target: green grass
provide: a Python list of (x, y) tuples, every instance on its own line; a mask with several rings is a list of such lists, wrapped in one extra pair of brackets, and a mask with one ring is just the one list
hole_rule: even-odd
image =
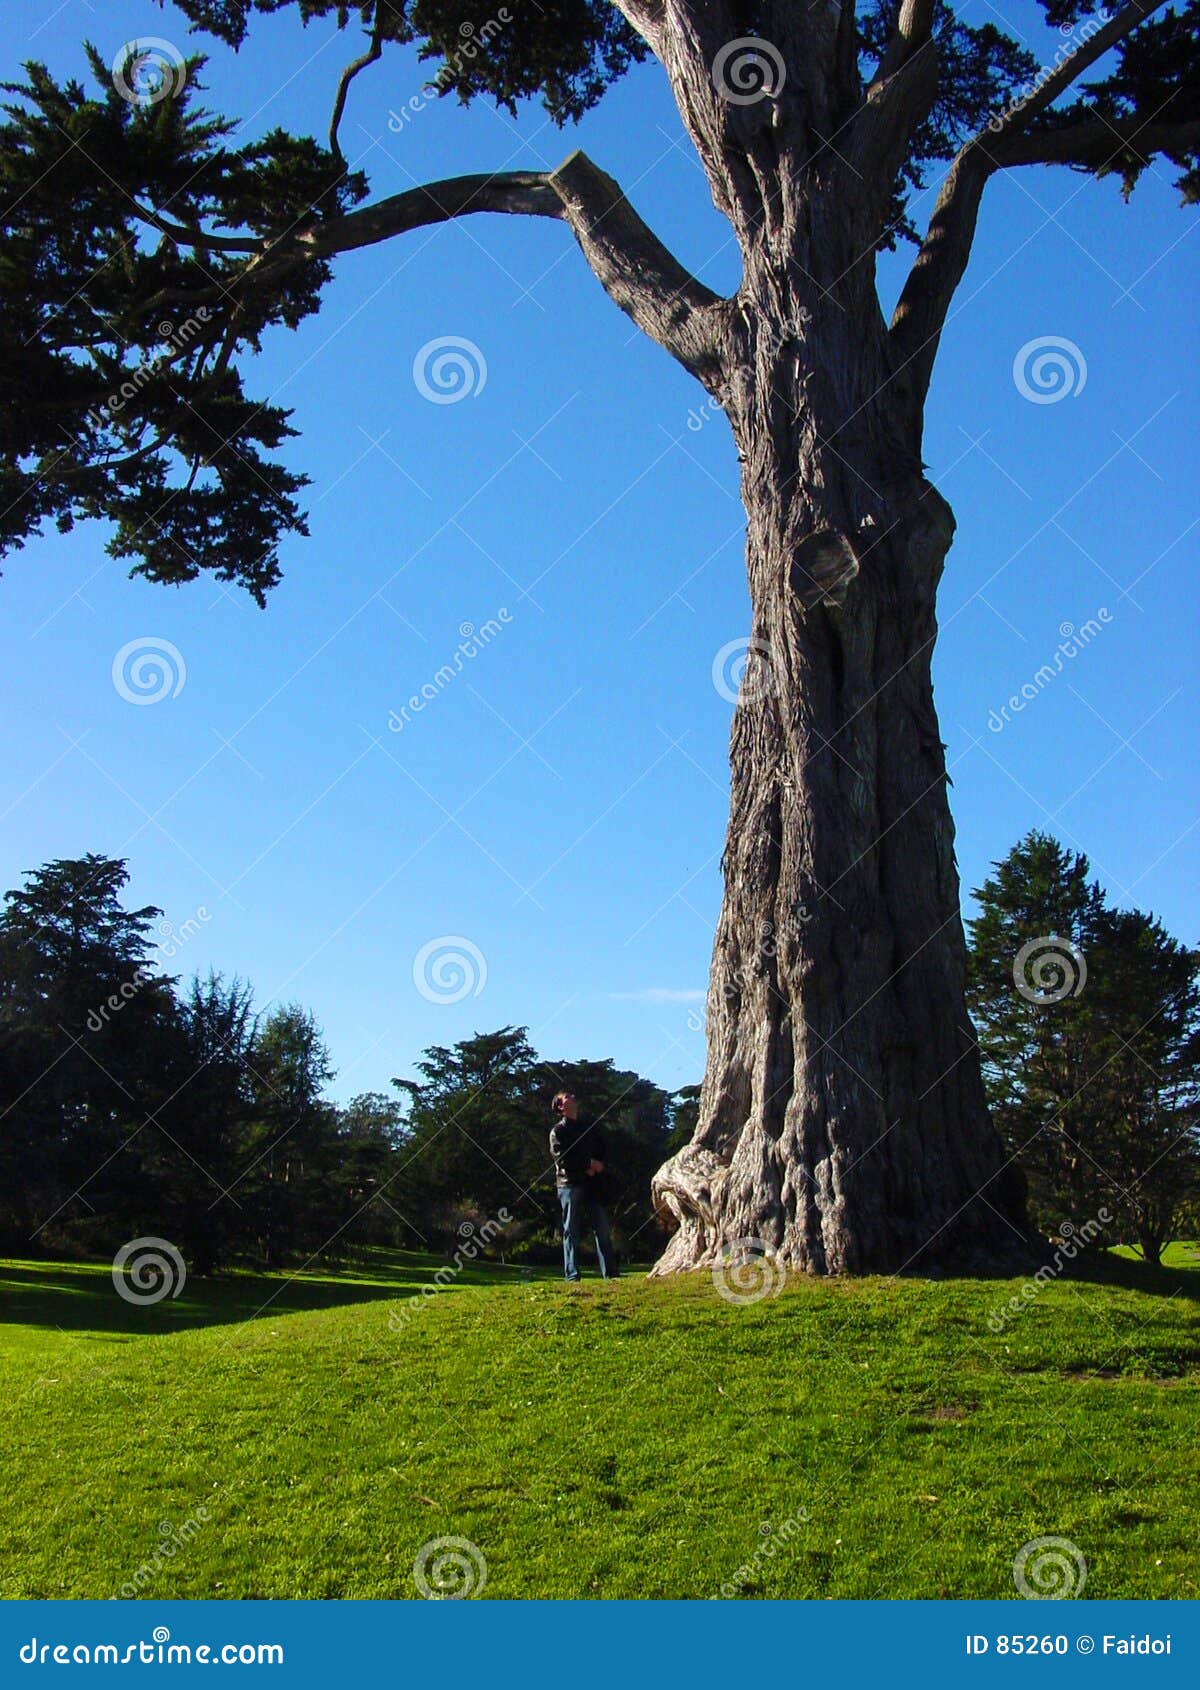
[[(488, 1597), (706, 1597), (725, 1589), (746, 1597), (1013, 1597), (1013, 1555), (1033, 1537), (1068, 1537), (1087, 1558), (1087, 1597), (1200, 1596), (1200, 1355), (1198, 1251), (1188, 1246), (1158, 1272), (1110, 1256), (1091, 1265), (1092, 1278), (1050, 1284), (999, 1334), (987, 1322), (1022, 1282), (923, 1279), (790, 1282), (777, 1297), (744, 1307), (722, 1301), (708, 1275), (567, 1287), (552, 1277), (482, 1269), (393, 1319), (438, 1262), (382, 1252), (362, 1274), (191, 1281), (179, 1301), (134, 1308), (117, 1297), (106, 1267), (0, 1262), (0, 1444), (7, 1495), (0, 1523), (0, 1596), (109, 1597), (150, 1567), (139, 1587), (146, 1597), (414, 1597), (413, 1558), (431, 1538), (464, 1536), (486, 1557)], [(174, 1556), (155, 1555), (164, 1527), (185, 1539)]]

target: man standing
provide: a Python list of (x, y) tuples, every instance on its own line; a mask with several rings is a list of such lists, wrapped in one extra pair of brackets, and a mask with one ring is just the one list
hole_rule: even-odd
[(555, 1119), (549, 1136), (562, 1215), (564, 1271), (567, 1280), (574, 1283), (580, 1279), (577, 1250), (585, 1219), (593, 1231), (601, 1274), (605, 1279), (619, 1277), (619, 1264), (611, 1239), (607, 1217), (600, 1200), (600, 1180), (603, 1175), (607, 1150), (600, 1128), (580, 1119), (577, 1099), (569, 1092), (559, 1092), (552, 1101)]

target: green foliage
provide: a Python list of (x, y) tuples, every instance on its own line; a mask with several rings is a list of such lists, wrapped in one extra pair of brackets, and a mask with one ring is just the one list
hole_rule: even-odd
[(317, 308), (328, 265), (299, 266), (264, 290), (242, 285), (248, 254), (286, 234), (299, 219), (318, 220), (362, 198), (366, 186), (314, 142), (277, 132), (237, 149), (226, 144), (236, 125), (194, 107), (203, 58), (188, 60), (186, 83), (174, 97), (141, 106), (120, 97), (107, 66), (88, 48), (98, 99), (73, 80), (59, 86), (42, 64), (29, 63), (23, 85), (6, 84), (8, 123), (0, 129), (0, 352), (5, 372), (0, 409), (0, 551), (22, 545), (50, 518), (65, 532), (80, 518), (104, 517), (116, 526), (108, 548), (114, 556), (137, 558), (133, 573), (170, 584), (191, 580), (203, 570), (243, 585), (260, 604), (278, 577), (278, 537), (305, 528), (294, 496), (306, 480), (269, 458), (292, 433), (285, 411), (249, 397), (233, 359), (239, 351), (256, 351), (267, 326), (295, 327)]
[(669, 1094), (634, 1073), (618, 1070), (611, 1061), (543, 1061), (530, 1046), (524, 1028), (506, 1028), (446, 1047), (433, 1047), (418, 1068), (420, 1080), (396, 1082), (409, 1099), (405, 1122), (407, 1162), (398, 1206), (450, 1237), (464, 1217), (493, 1218), (503, 1207), (514, 1219), (506, 1231), (506, 1247), (517, 1241), (540, 1252), (552, 1251), (558, 1215), (548, 1143), (552, 1096), (562, 1088), (575, 1092), (584, 1116), (599, 1124), (608, 1142), (607, 1203), (620, 1246), (645, 1258), (658, 1248), (649, 1200), (649, 1180), (664, 1156), (671, 1122)]
[[(281, 539), (307, 530), (297, 497), (308, 480), (284, 461), (291, 414), (250, 394), (241, 369), (272, 328), (294, 329), (318, 309), (328, 262), (278, 263), (281, 248), (365, 197), (365, 177), (347, 170), (337, 148), (277, 130), (237, 147), (234, 121), (197, 106), (204, 57), (188, 58), (169, 97), (142, 101), (123, 98), (111, 68), (87, 47), (95, 92), (30, 62), (23, 83), (9, 85), (0, 150), (0, 554), (23, 545), (50, 521), (65, 533), (78, 521), (98, 517), (112, 525), (108, 549), (149, 580), (178, 585), (206, 572), (243, 586), (260, 605), (278, 578)], [(511, 7), (473, 0), (176, 0), (193, 30), (240, 49), (249, 42), (257, 16), (286, 12), (345, 31), (348, 68), (378, 50), (368, 74), (386, 75), (397, 51), (412, 48), (437, 92), (466, 103), (481, 97), (510, 111), (537, 97), (558, 124), (578, 119), (629, 66), (647, 57), (645, 46), (609, 0), (555, 0)], [(940, 75), (932, 108), (915, 127), (883, 203), (879, 247), (918, 237), (907, 208), (964, 140), (1022, 97), (1041, 73), (1034, 54), (991, 22), (970, 26), (939, 0), (933, 24)], [(1113, 74), (1083, 87), (1080, 99), (1033, 118), (1033, 128), (1054, 128), (1080, 115), (1176, 122), (1200, 113), (1200, 0), (1143, 23), (1117, 50)], [(860, 74), (870, 79), (895, 25), (900, 0), (867, 0), (857, 14)], [(1098, 10), (1067, 0), (1046, 0), (1047, 21), (1064, 29), (1098, 25)], [(1147, 158), (1131, 143), (1116, 149), (1099, 173), (1119, 172), (1128, 194)], [(1196, 150), (1172, 153), (1185, 199), (1200, 197)]]
[[(1047, 1231), (1087, 1221), (1103, 1208), (1113, 1216), (1115, 1234), (1134, 1239), (1152, 1261), (1181, 1225), (1200, 1188), (1200, 956), (1178, 943), (1148, 914), (1110, 909), (1097, 883), (1089, 883), (1088, 861), (1036, 831), (1018, 843), (976, 895), (981, 912), (971, 924), (969, 1006), (977, 1026), (991, 1108), (1009, 1147), (1028, 1174), (1033, 1215)], [(1022, 966), (1017, 958), (1038, 940)]]
[(248, 983), (211, 974), (182, 990), (155, 969), (151, 939), (158, 908), (124, 909), (120, 896), (130, 877), (123, 862), (94, 855), (47, 864), (9, 895), (0, 922), (0, 1238), (5, 1247), (111, 1252), (136, 1235), (175, 1240), (193, 1274), (206, 1275), (240, 1261), (271, 1267), (383, 1244), (454, 1249), (464, 1224), (511, 1216), (494, 1248), (556, 1254), (557, 1209), (548, 1146), (551, 1096), (564, 1085), (574, 1090), (609, 1137), (610, 1204), (622, 1243), (645, 1259), (658, 1249), (650, 1228), (649, 1181), (664, 1154), (671, 1123), (669, 1098), (651, 1082), (606, 1062), (544, 1062), (521, 1029), (507, 1028), (426, 1052), (415, 1080), (401, 1084), (404, 1101), (367, 1093), (340, 1110), (324, 1096), (335, 1070), (312, 1012), (292, 1003), (259, 1018)]
[(178, 7), (196, 27), (239, 48), (246, 39), (252, 13), (273, 13), (295, 6), (306, 24), (318, 19), (334, 19), (341, 30), (359, 29), (394, 47), (418, 43), (418, 57), (440, 67), (430, 78), (443, 94), (455, 94), (464, 105), (481, 94), (514, 114), (520, 100), (539, 96), (556, 123), (577, 120), (630, 65), (647, 57), (646, 47), (609, 0), (546, 0), (533, 6), (514, 0), (510, 6), (487, 0), (371, 0), (351, 7), (342, 0), (176, 0)]

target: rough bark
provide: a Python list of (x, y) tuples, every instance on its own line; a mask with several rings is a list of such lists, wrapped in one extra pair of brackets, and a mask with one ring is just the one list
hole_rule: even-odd
[[(695, 1137), (654, 1178), (655, 1205), (673, 1234), (656, 1274), (713, 1264), (748, 1239), (764, 1244), (785, 1264), (814, 1273), (889, 1271), (940, 1264), (1005, 1265), (1028, 1257), (1022, 1185), (987, 1114), (975, 1037), (963, 1002), (966, 959), (944, 758), (931, 683), (936, 591), (955, 526), (949, 507), (922, 473), (922, 388), (882, 319), (874, 284), (874, 234), (879, 208), (862, 165), (902, 143), (885, 97), (862, 102), (859, 126), (829, 109), (818, 122), (714, 112), (694, 83), (682, 101), (741, 241), (746, 272), (727, 326), (719, 388), (741, 458), (752, 618), (750, 649), (731, 731), (731, 810), (707, 1007), (708, 1058)], [(834, 156), (821, 139), (840, 121), (846, 130)], [(839, 50), (831, 32), (823, 43), (831, 64)]]

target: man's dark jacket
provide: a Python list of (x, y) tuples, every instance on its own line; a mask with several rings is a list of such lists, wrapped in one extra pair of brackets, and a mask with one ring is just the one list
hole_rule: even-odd
[(602, 1130), (581, 1116), (575, 1120), (557, 1119), (550, 1130), (550, 1150), (554, 1162), (557, 1186), (586, 1185), (598, 1193), (598, 1177), (587, 1175), (588, 1164), (593, 1160), (607, 1162), (607, 1144)]

